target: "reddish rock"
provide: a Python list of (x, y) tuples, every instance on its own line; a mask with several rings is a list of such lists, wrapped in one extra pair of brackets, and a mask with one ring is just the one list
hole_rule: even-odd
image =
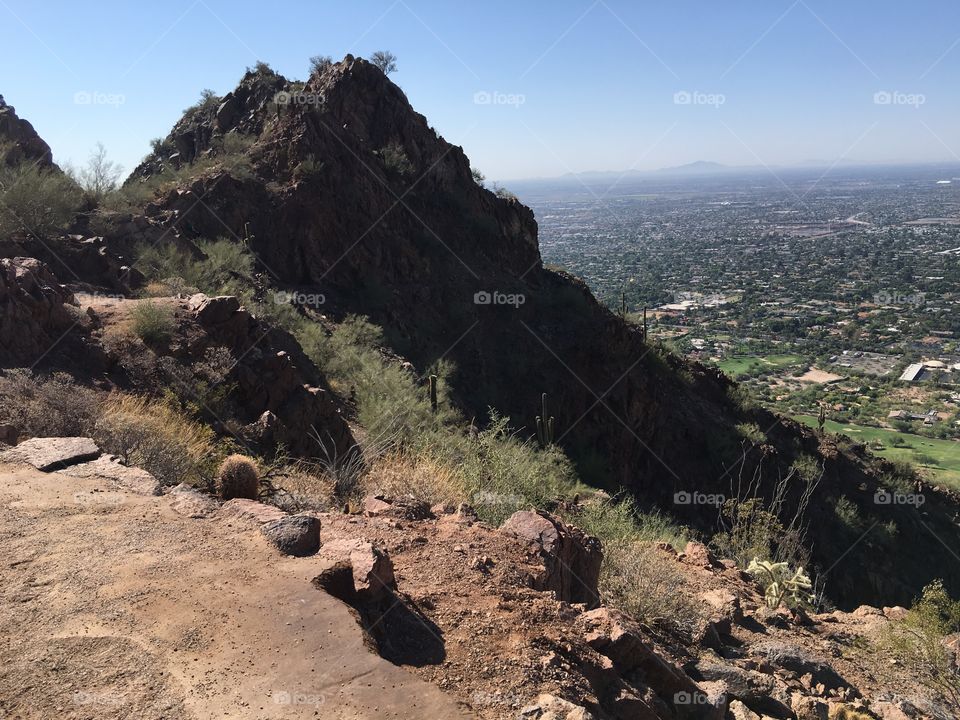
[(322, 545), (321, 554), (334, 563), (348, 562), (352, 568), (355, 587), (358, 599), (365, 602), (373, 602), (381, 599), (396, 587), (393, 565), (386, 551), (363, 539), (338, 539)]
[(38, 361), (52, 348), (58, 339), (77, 322), (67, 307), (76, 303), (71, 292), (59, 283), (56, 277), (45, 264), (33, 258), (18, 257), (0, 259), (0, 365), (7, 366), (28, 365)]
[(518, 538), (527, 543), (529, 553), (537, 558), (544, 569), (533, 576), (532, 582), (534, 589), (555, 591), (557, 599), (575, 603), (584, 603), (589, 607), (596, 607), (599, 603), (599, 595), (597, 587), (602, 559), (602, 547), (599, 540), (574, 527), (568, 526), (556, 517), (541, 511), (517, 511), (503, 525), (501, 530)]
[(226, 502), (220, 507), (219, 514), (226, 517), (232, 517), (261, 523), (265, 523), (278, 520), (287, 516), (285, 512), (274, 506), (264, 504), (258, 501), (244, 498), (235, 498)]

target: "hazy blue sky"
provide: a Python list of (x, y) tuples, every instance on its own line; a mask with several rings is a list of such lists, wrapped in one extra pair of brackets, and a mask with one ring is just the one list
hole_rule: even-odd
[(569, 171), (655, 168), (703, 159), (733, 164), (789, 164), (807, 161), (952, 161), (960, 159), (960, 4), (951, 0), (753, 0), (648, 2), (644, 0), (487, 0), (480, 2), (419, 0), (275, 2), (197, 0), (72, 2), (27, 0), (0, 0), (0, 93), (51, 143), (56, 161), (81, 163), (99, 139), (128, 172), (147, 151), (150, 138), (163, 135), (206, 86), (222, 94), (233, 88), (246, 66), (262, 59), (287, 77), (304, 78), (311, 54), (365, 55), (383, 47), (399, 56), (399, 70), (393, 77), (416, 107), (448, 140), (461, 146), (490, 179), (562, 175)]

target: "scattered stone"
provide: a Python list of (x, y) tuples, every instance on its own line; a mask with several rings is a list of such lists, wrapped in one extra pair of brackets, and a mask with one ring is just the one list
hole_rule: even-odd
[(363, 539), (340, 539), (324, 544), (321, 549), (321, 554), (334, 562), (348, 562), (352, 568), (357, 597), (364, 602), (374, 602), (381, 599), (396, 587), (393, 565), (386, 551)]
[(388, 513), (392, 508), (391, 504), (385, 500), (383, 496), (366, 496), (363, 501), (363, 514), (372, 517)]
[(223, 516), (255, 521), (261, 524), (281, 519), (288, 514), (276, 507), (245, 498), (234, 498), (224, 503), (220, 508), (219, 512)]
[(684, 550), (678, 557), (681, 562), (706, 569), (717, 568), (722, 568), (723, 566), (716, 558), (710, 550), (702, 543), (694, 541), (689, 541)]
[(734, 720), (762, 720), (760, 715), (753, 712), (748, 707), (738, 700), (733, 700), (729, 705), (729, 712), (732, 716)]
[(290, 515), (264, 523), (260, 531), (282, 552), (286, 554), (301, 557), (315, 553), (321, 546), (320, 532), (321, 528), (321, 521), (317, 516), (305, 513)]
[(230, 320), (234, 313), (240, 309), (240, 301), (234, 296), (223, 296), (209, 297), (200, 293), (189, 297), (188, 304), (196, 317), (204, 326), (222, 324)]
[(525, 707), (520, 711), (520, 717), (524, 720), (595, 720), (595, 716), (585, 708), (574, 704), (550, 694), (540, 694), (532, 704)]
[(219, 508), (218, 503), (211, 497), (182, 482), (168, 493), (170, 500), (170, 507), (180, 515), (192, 518), (204, 518), (213, 515)]
[(93, 460), (100, 456), (101, 450), (91, 438), (79, 437), (48, 437), (46, 438), (32, 438), (21, 443), (15, 447), (0, 454), (0, 461), (11, 463), (26, 463), (44, 472), (50, 472), (81, 463)]
[(660, 696), (671, 698), (677, 694), (693, 697), (704, 693), (694, 681), (681, 670), (660, 657), (644, 640), (639, 624), (623, 612), (607, 607), (601, 607), (581, 614), (576, 621), (576, 626), (583, 634), (585, 641), (596, 651), (609, 658), (621, 673), (639, 672), (645, 679), (646, 684), (655, 689)]
[(600, 540), (586, 534), (577, 528), (568, 526), (559, 519), (543, 511), (517, 511), (503, 525), (501, 530), (528, 543), (528, 552), (537, 557), (543, 566), (543, 570), (532, 577), (532, 586), (538, 590), (553, 590), (559, 600), (585, 603), (590, 607), (597, 607), (599, 600), (597, 585), (603, 556)]
[(791, 709), (796, 716), (797, 720), (829, 720), (829, 708), (828, 704), (816, 698), (803, 695), (799, 693), (794, 693), (791, 697)]

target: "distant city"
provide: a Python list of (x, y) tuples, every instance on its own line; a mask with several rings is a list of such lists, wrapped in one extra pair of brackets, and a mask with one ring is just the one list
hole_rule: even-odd
[(640, 322), (645, 309), (651, 337), (700, 362), (716, 365), (746, 384), (761, 402), (812, 424), (823, 407), (832, 428), (863, 439), (878, 453), (917, 462), (937, 478), (960, 479), (960, 358), (960, 165), (740, 169), (696, 162), (680, 168), (644, 173), (590, 173), (549, 180), (517, 182), (510, 186), (537, 214), (544, 262), (583, 278), (609, 307)]

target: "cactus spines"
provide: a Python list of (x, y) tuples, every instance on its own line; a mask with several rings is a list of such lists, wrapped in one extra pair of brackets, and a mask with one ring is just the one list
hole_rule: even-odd
[(547, 394), (542, 392), (541, 399), (541, 415), (536, 416), (536, 426), (538, 442), (541, 448), (544, 449), (553, 443), (555, 435), (555, 419), (547, 414)]
[(438, 379), (436, 375), (429, 375), (429, 397), (432, 411), (437, 413), (438, 405), (438, 398), (437, 391)]

